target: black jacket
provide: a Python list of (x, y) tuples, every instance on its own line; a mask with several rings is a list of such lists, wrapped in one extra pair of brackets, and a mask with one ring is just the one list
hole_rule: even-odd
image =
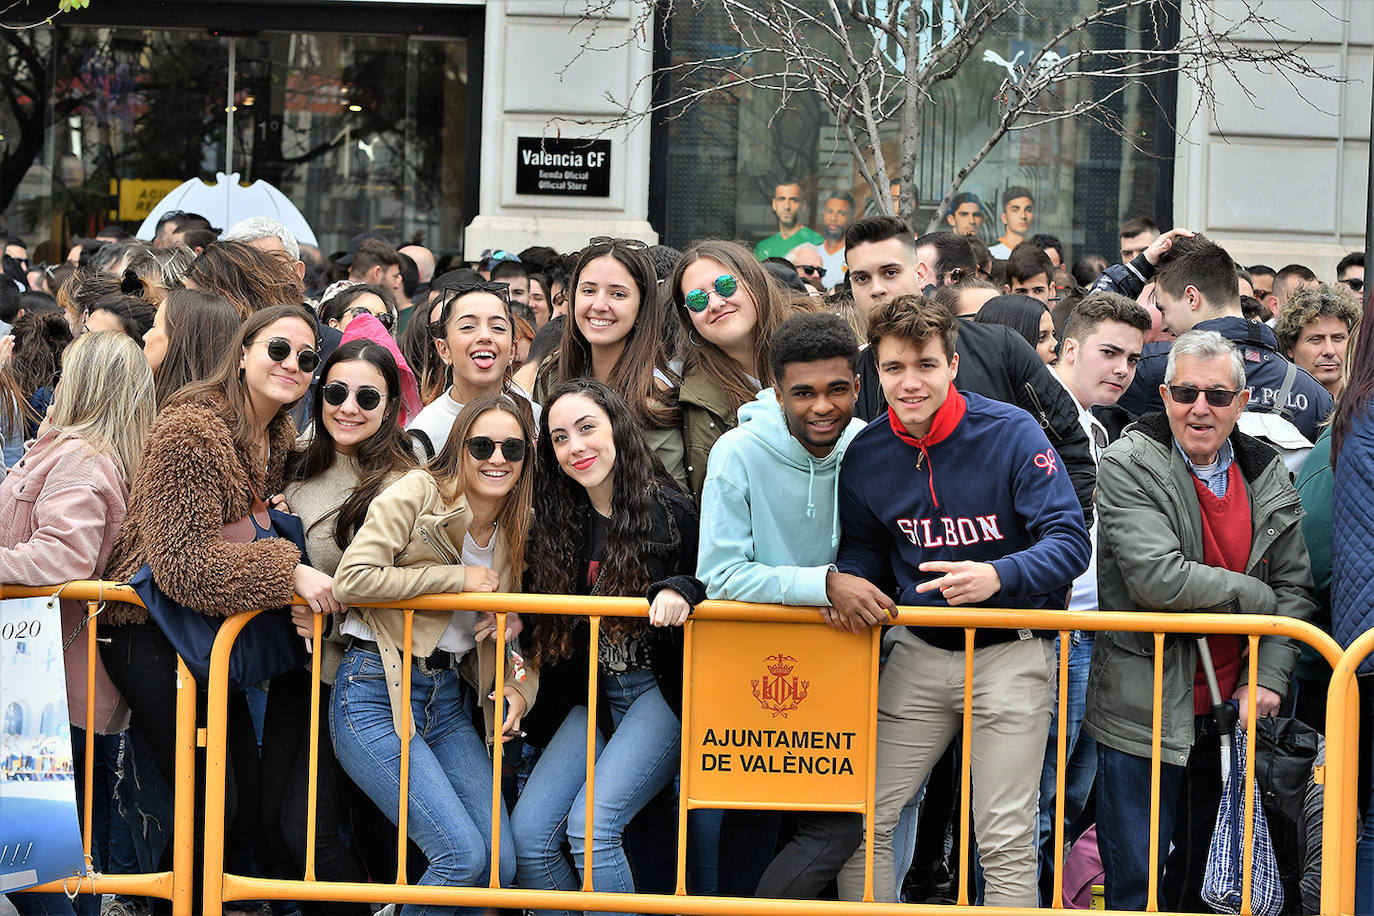
[[(692, 499), (672, 486), (660, 485), (656, 494), (653, 528), (644, 550), (648, 570), (653, 582), (644, 595), (650, 601), (665, 587), (678, 591), (693, 607), (706, 597), (704, 585), (695, 577), (699, 524), (698, 512)], [(539, 689), (535, 705), (521, 723), (531, 744), (546, 746), (570, 710), (586, 703), (588, 666), (596, 657), (588, 651), (589, 626), (584, 618), (577, 626), (572, 637), (576, 648), (572, 656), (541, 668)], [(675, 714), (680, 714), (683, 676), (683, 627), (646, 627), (641, 631), (650, 644), (651, 666), (663, 697)], [(584, 505), (584, 531), (575, 565), (579, 584), (585, 583), (590, 557), (590, 509)], [(608, 700), (603, 685), (598, 698), (598, 723), (604, 735), (613, 731)], [(530, 557), (531, 564), (542, 561), (537, 557)]]
[[(1277, 404), (1277, 396), (1283, 385), (1290, 363), (1279, 351), (1277, 338), (1268, 327), (1237, 316), (1225, 316), (1199, 322), (1193, 329), (1215, 331), (1234, 343), (1241, 352), (1246, 373), (1246, 384), (1252, 393), (1246, 410), (1283, 415), (1312, 443), (1320, 436), (1322, 424), (1334, 409), (1334, 401), (1330, 393), (1304, 369), (1296, 367), (1293, 381), (1284, 404)], [(1163, 383), (1170, 347), (1168, 342), (1156, 342), (1145, 346), (1132, 384), (1117, 402), (1120, 406), (1137, 416), (1164, 409), (1159, 387)]]
[[(1010, 327), (961, 319), (956, 344), (959, 366), (955, 384), (958, 389), (1021, 407), (1035, 418), (1063, 460), (1069, 472), (1087, 527), (1091, 527), (1093, 512), (1092, 498), (1096, 473), (1087, 436), (1079, 422), (1076, 402), (1030, 345)], [(855, 415), (871, 422), (889, 407), (879, 381), (873, 348), (861, 353), (859, 369), (861, 384)]]

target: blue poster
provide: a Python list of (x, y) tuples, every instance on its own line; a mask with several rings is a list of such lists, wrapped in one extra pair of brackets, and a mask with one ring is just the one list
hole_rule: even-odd
[(0, 777), (0, 894), (86, 872), (80, 837), (68, 713), (58, 602), (45, 598), (0, 600)]

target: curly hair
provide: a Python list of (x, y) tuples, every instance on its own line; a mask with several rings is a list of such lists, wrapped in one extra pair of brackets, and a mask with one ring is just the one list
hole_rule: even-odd
[(403, 472), (419, 467), (408, 437), (398, 421), (401, 399), (400, 372), (395, 359), (387, 348), (368, 339), (354, 339), (336, 348), (325, 362), (315, 383), (314, 402), (317, 406), (311, 421), (312, 437), (302, 450), (292, 452), (286, 463), (286, 481), (305, 480), (321, 474), (333, 464), (339, 453), (324, 424), (323, 389), (329, 383), (331, 370), (342, 362), (363, 361), (380, 372), (385, 384), (385, 408), (380, 428), (357, 446), (355, 457), (361, 470), (360, 481), (340, 506), (334, 510), (334, 540), (340, 549), (346, 549), (364, 521), (369, 506), (382, 490), (392, 472)]
[(1341, 320), (1349, 331), (1353, 331), (1361, 318), (1360, 302), (1344, 287), (1323, 284), (1316, 287), (1301, 288), (1294, 292), (1276, 321), (1273, 329), (1283, 352), (1288, 353), (1293, 349), (1301, 336), (1305, 326), (1321, 318), (1332, 317)]
[[(585, 590), (580, 578), (586, 571), (575, 562), (582, 550), (590, 505), (587, 491), (561, 469), (550, 434), (549, 419), (555, 404), (565, 396), (580, 395), (594, 402), (609, 418), (616, 453), (613, 474), (612, 514), (607, 527), (605, 557), (600, 569), (595, 593), (607, 596), (643, 596), (652, 582), (644, 556), (657, 513), (655, 503), (661, 490), (676, 486), (646, 441), (624, 400), (608, 385), (583, 377), (561, 383), (545, 402), (537, 444), (534, 505), (541, 523), (532, 530), (528, 554), (540, 558), (529, 572), (526, 590), (546, 594), (577, 594)], [(583, 618), (558, 615), (532, 615), (530, 644), (535, 665), (569, 658), (574, 648), (574, 632)], [(637, 618), (607, 618), (600, 629), (610, 639), (623, 639), (648, 624)]]

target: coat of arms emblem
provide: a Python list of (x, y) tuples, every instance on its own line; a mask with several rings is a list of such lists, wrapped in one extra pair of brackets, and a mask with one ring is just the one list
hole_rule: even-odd
[(773, 717), (787, 717), (789, 713), (797, 708), (807, 695), (810, 681), (801, 680), (793, 671), (798, 660), (794, 657), (779, 653), (765, 658), (766, 672), (761, 679), (751, 680), (754, 696), (763, 708), (771, 713)]

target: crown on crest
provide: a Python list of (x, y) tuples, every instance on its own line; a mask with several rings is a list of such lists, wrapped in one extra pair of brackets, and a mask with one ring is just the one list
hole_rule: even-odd
[(765, 660), (768, 664), (766, 666), (768, 671), (775, 676), (780, 677), (784, 677), (791, 673), (797, 660), (795, 657), (784, 655), (780, 653), (775, 655), (767, 657)]

